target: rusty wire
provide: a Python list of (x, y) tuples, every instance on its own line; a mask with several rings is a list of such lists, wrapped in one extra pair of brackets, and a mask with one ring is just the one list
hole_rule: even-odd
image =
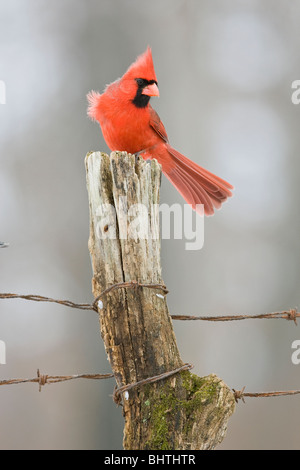
[(119, 404), (120, 402), (120, 395), (125, 392), (136, 387), (144, 385), (150, 383), (154, 383), (160, 381), (176, 374), (180, 372), (185, 370), (189, 370), (193, 368), (193, 365), (187, 363), (174, 370), (141, 380), (137, 382), (129, 384), (116, 388), (115, 389), (113, 394), (113, 398), (115, 402), (115, 403)]
[(0, 299), (22, 299), (30, 301), (41, 302), (46, 302), (55, 303), (69, 307), (78, 309), (89, 310), (93, 310), (93, 308), (91, 304), (83, 304), (75, 303), (71, 301), (67, 300), (59, 300), (48, 297), (46, 297), (38, 295), (23, 295), (7, 293), (0, 293)]
[[(30, 301), (55, 303), (69, 307), (84, 310), (92, 310), (98, 312), (99, 306), (97, 302), (115, 289), (132, 288), (137, 289), (141, 287), (160, 290), (166, 295), (168, 291), (165, 285), (160, 284), (142, 283), (135, 281), (129, 281), (115, 284), (104, 290), (91, 304), (87, 303), (77, 303), (67, 300), (60, 300), (38, 295), (23, 295), (8, 293), (0, 293), (0, 299), (22, 299)], [(225, 321), (237, 321), (249, 319), (283, 319), (293, 321), (297, 326), (297, 319), (300, 315), (297, 309), (291, 309), (286, 311), (276, 312), (254, 315), (238, 315), (204, 316), (178, 315), (171, 315), (172, 320), (184, 320), (193, 321), (197, 320), (214, 322)], [(38, 369), (36, 378), (28, 379), (13, 379), (0, 381), (0, 385), (8, 385), (24, 383), (39, 383), (39, 391), (45, 385), (77, 379), (93, 379), (95, 380), (113, 378), (115, 374), (85, 374), (66, 376), (56, 376), (42, 375)], [(130, 384), (115, 388), (113, 396), (114, 401), (119, 403), (121, 394), (133, 388), (144, 384), (157, 382), (184, 370), (188, 370), (194, 367), (190, 364), (184, 364), (180, 368)], [(267, 397), (274, 397), (300, 394), (299, 390), (248, 393), (244, 391), (245, 387), (239, 391), (232, 389), (236, 402), (240, 400), (244, 401), (246, 397), (254, 398)]]
[(172, 320), (189, 320), (191, 321), (198, 320), (216, 322), (225, 321), (223, 322), (244, 320), (253, 319), (283, 319), (293, 321), (297, 326), (297, 318), (300, 317), (300, 312), (297, 311), (297, 309), (291, 309), (286, 311), (267, 313), (264, 314), (250, 315), (245, 314), (245, 315), (207, 316), (200, 316), (178, 315), (171, 315)]
[(63, 376), (57, 376), (45, 375), (41, 374), (39, 368), (37, 371), (37, 376), (33, 378), (29, 379), (14, 379), (4, 380), (0, 381), (0, 386), (27, 383), (39, 383), (39, 391), (41, 391), (42, 386), (47, 385), (45, 384), (50, 384), (68, 381), (78, 379), (82, 379), (97, 380), (113, 378), (115, 374), (109, 373), (111, 374), (82, 374)]
[(267, 398), (272, 397), (287, 396), (300, 394), (300, 390), (280, 391), (262, 392), (258, 392), (252, 393), (244, 392), (245, 388), (244, 386), (240, 391), (236, 391), (235, 389), (232, 389), (237, 404), (239, 400), (242, 400), (245, 404), (245, 399), (246, 397), (253, 398)]
[[(46, 385), (78, 379), (100, 380), (105, 379), (113, 378), (114, 374), (110, 373), (104, 374), (84, 374), (64, 376), (54, 376), (41, 374), (38, 368), (36, 377), (29, 379), (12, 379), (4, 380), (0, 381), (0, 386), (9, 385), (28, 383), (38, 383), (39, 387), (39, 391), (41, 391), (42, 387)], [(165, 372), (161, 374), (151, 377), (129, 384), (120, 387), (116, 387), (113, 394), (113, 398), (116, 403), (120, 405), (120, 395), (125, 392), (131, 389), (150, 383), (154, 383), (160, 381), (176, 374), (182, 371), (192, 369), (193, 365), (187, 363), (174, 370)]]
[[(30, 301), (55, 303), (69, 307), (84, 310), (90, 310), (98, 312), (98, 301), (114, 290), (118, 289), (131, 288), (137, 289), (141, 287), (160, 290), (166, 295), (168, 291), (165, 285), (160, 284), (140, 283), (136, 281), (130, 281), (115, 284), (104, 290), (91, 304), (87, 303), (77, 303), (67, 300), (60, 300), (38, 295), (24, 295), (8, 293), (0, 293), (0, 299), (22, 299)], [(245, 314), (241, 315), (200, 316), (184, 315), (171, 315), (172, 320), (191, 321), (198, 321), (223, 322), (247, 320), (252, 319), (283, 319), (293, 321), (297, 326), (297, 318), (300, 317), (300, 313), (297, 309), (293, 308), (292, 309), (279, 312), (265, 313), (266, 314), (249, 315)]]
[[(39, 386), (39, 391), (41, 392), (43, 386), (77, 379), (100, 380), (109, 379), (114, 377), (114, 374), (110, 373), (104, 374), (82, 374), (63, 376), (54, 376), (41, 374), (38, 368), (36, 377), (29, 379), (9, 379), (0, 381), (0, 386), (9, 385), (28, 383), (37, 383)], [(182, 366), (174, 370), (170, 371), (129, 384), (119, 387), (115, 387), (113, 394), (113, 400), (119, 405), (121, 402), (121, 394), (131, 389), (150, 383), (154, 383), (160, 381), (185, 370), (190, 370), (194, 366), (187, 363)], [(263, 392), (254, 392), (256, 393), (245, 392), (245, 386), (239, 391), (232, 389), (236, 403), (238, 403), (241, 399), (245, 404), (245, 398), (264, 398), (286, 396), (296, 395), (300, 394), (300, 390), (279, 391)]]

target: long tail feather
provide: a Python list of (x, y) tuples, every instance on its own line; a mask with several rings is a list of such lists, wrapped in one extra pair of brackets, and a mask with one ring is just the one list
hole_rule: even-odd
[(204, 204), (204, 215), (213, 215), (215, 209), (219, 209), (224, 202), (232, 195), (233, 186), (221, 178), (201, 167), (184, 156), (167, 144), (166, 146), (174, 165), (168, 165), (163, 171), (165, 175), (171, 182), (191, 207), (198, 212), (202, 213), (201, 208), (197, 209), (197, 205)]

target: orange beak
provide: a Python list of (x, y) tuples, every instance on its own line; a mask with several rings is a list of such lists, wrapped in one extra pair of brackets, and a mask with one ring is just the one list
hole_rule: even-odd
[(159, 97), (159, 91), (158, 87), (156, 83), (154, 83), (152, 84), (147, 86), (143, 89), (142, 94), (149, 96), (154, 96)]

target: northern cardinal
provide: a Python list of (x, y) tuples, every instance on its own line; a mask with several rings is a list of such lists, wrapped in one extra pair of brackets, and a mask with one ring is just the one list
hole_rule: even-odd
[(121, 78), (107, 86), (103, 94), (93, 91), (87, 95), (89, 104), (88, 111), (88, 116), (92, 119), (99, 122), (104, 138), (111, 151), (126, 151), (130, 153), (140, 155), (145, 159), (156, 159), (162, 166), (162, 171), (192, 208), (202, 214), (203, 210), (198, 204), (203, 204), (205, 215), (213, 215), (214, 208), (219, 209), (221, 205), (227, 198), (232, 196), (232, 185), (193, 162), (170, 146), (165, 128), (158, 115), (149, 103), (151, 96), (159, 96), (157, 80), (154, 68), (151, 50), (149, 46), (146, 51), (136, 59)]

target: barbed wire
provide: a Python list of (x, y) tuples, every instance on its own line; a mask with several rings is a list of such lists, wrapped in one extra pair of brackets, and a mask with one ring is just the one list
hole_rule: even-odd
[[(37, 295), (23, 295), (11, 293), (0, 293), (0, 300), (9, 299), (21, 299), (30, 301), (55, 303), (69, 307), (84, 310), (89, 310), (98, 312), (103, 306), (99, 306), (99, 301), (106, 295), (116, 289), (131, 288), (137, 289), (142, 287), (161, 290), (165, 295), (169, 292), (164, 284), (141, 283), (136, 281), (129, 281), (115, 284), (104, 290), (91, 304), (87, 303), (77, 303), (67, 300), (63, 300)], [(268, 313), (255, 315), (231, 315), (209, 316), (171, 315), (172, 320), (196, 321), (195, 320), (216, 322), (221, 321), (237, 321), (249, 319), (283, 319), (293, 321), (297, 326), (297, 319), (300, 315), (297, 309), (291, 309), (285, 311)], [(40, 374), (38, 369), (36, 378), (28, 379), (12, 379), (0, 381), (0, 386), (27, 383), (38, 383), (40, 392), (43, 385), (68, 381), (76, 379), (88, 379), (97, 380), (113, 378), (115, 374), (83, 374), (64, 376), (53, 376)], [(113, 394), (113, 398), (116, 403), (120, 404), (120, 395), (129, 390), (147, 383), (154, 383), (182, 371), (191, 369), (193, 366), (187, 363), (177, 369), (133, 383), (125, 385), (120, 387), (116, 387)], [(245, 398), (274, 397), (300, 394), (300, 390), (264, 392), (254, 392), (256, 393), (245, 392), (245, 386), (239, 392), (232, 388), (236, 402), (241, 400), (245, 403)], [(165, 297), (160, 294), (155, 294), (163, 298)]]
[[(24, 295), (9, 293), (0, 293), (0, 299), (22, 299), (30, 301), (55, 303), (72, 308), (84, 310), (89, 310), (98, 312), (100, 300), (109, 293), (116, 289), (127, 288), (132, 288), (137, 289), (141, 287), (161, 290), (166, 295), (168, 291), (165, 285), (160, 284), (140, 283), (136, 281), (130, 281), (128, 282), (118, 283), (111, 286), (104, 290), (91, 304), (87, 303), (77, 303), (67, 300), (61, 300), (38, 295)], [(278, 312), (274, 312), (262, 314), (250, 315), (246, 314), (240, 315), (201, 316), (183, 315), (171, 315), (172, 320), (191, 321), (198, 321), (223, 322), (247, 320), (252, 319), (283, 319), (293, 321), (297, 326), (297, 320), (300, 316), (300, 312), (295, 308), (290, 308), (292, 309)]]
[(193, 368), (194, 366), (188, 363), (187, 363), (182, 366), (174, 370), (167, 372), (151, 377), (149, 377), (143, 380), (141, 380), (137, 382), (125, 385), (121, 387), (115, 388), (113, 396), (115, 403), (119, 404), (120, 400), (120, 395), (125, 392), (131, 389), (145, 384), (157, 382), (174, 375), (184, 370), (189, 370)]
[(30, 301), (41, 302), (46, 302), (55, 303), (69, 307), (78, 309), (89, 310), (94, 310), (93, 305), (91, 304), (81, 304), (77, 303), (67, 300), (59, 300), (48, 297), (46, 297), (38, 295), (25, 295), (6, 293), (0, 293), (0, 299), (22, 299)]
[[(9, 379), (0, 381), (0, 386), (9, 385), (29, 383), (37, 383), (39, 386), (39, 391), (41, 392), (43, 386), (77, 379), (102, 380), (113, 378), (114, 374), (110, 373), (104, 374), (82, 374), (63, 376), (54, 376), (41, 374), (38, 368), (36, 377), (29, 379)], [(137, 387), (150, 383), (154, 383), (165, 379), (185, 370), (189, 370), (195, 367), (191, 364), (187, 363), (174, 370), (170, 371), (129, 384), (119, 387), (115, 387), (113, 394), (113, 400), (119, 405), (121, 402), (121, 394)], [(241, 400), (245, 403), (245, 398), (265, 398), (296, 395), (300, 394), (300, 390), (279, 391), (263, 392), (245, 392), (245, 387), (238, 391), (232, 388), (236, 404)]]
[(43, 386), (47, 384), (51, 384), (73, 380), (78, 379), (99, 380), (113, 378), (114, 374), (110, 373), (104, 374), (82, 374), (63, 376), (57, 376), (45, 375), (41, 374), (39, 368), (37, 371), (37, 376), (33, 378), (29, 379), (12, 379), (4, 380), (0, 381), (0, 386), (6, 385), (10, 385), (26, 383), (39, 383), (39, 392)]
[(245, 388), (244, 386), (240, 391), (235, 391), (237, 390), (233, 389), (232, 390), (234, 394), (235, 400), (238, 403), (239, 400), (242, 400), (245, 404), (245, 399), (246, 397), (253, 398), (267, 398), (272, 397), (287, 396), (300, 394), (300, 390), (281, 391), (261, 392), (256, 392), (252, 393), (244, 392)]
[[(41, 374), (38, 368), (36, 377), (29, 379), (12, 379), (4, 380), (0, 381), (0, 386), (9, 385), (28, 383), (38, 383), (39, 387), (39, 391), (41, 391), (41, 388), (47, 384), (51, 384), (68, 381), (76, 379), (102, 380), (105, 379), (113, 378), (114, 374), (110, 373), (104, 374), (84, 374), (64, 376), (54, 376)], [(192, 364), (186, 363), (176, 369), (151, 377), (129, 384), (119, 387), (115, 387), (114, 391), (113, 396), (114, 401), (118, 404), (120, 403), (120, 395), (125, 392), (136, 387), (144, 385), (144, 384), (153, 383), (160, 381), (176, 374), (182, 371), (191, 369), (194, 367)]]
[(300, 312), (297, 311), (297, 309), (291, 309), (286, 311), (267, 313), (263, 314), (249, 315), (246, 314), (242, 315), (234, 315), (228, 316), (230, 315), (220, 316), (200, 316), (178, 315), (171, 315), (172, 319), (177, 320), (189, 320), (191, 321), (196, 320), (216, 322), (222, 321), (226, 322), (231, 321), (235, 321), (253, 319), (283, 319), (293, 321), (297, 326), (297, 318), (300, 317)]

